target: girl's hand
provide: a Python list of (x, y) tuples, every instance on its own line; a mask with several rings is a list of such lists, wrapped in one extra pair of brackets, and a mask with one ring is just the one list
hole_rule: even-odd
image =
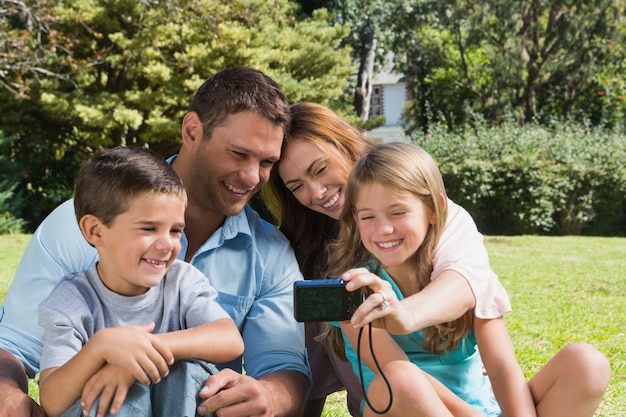
[(348, 271), (340, 277), (346, 282), (346, 289), (353, 292), (359, 288), (364, 288), (365, 300), (352, 316), (351, 322), (354, 327), (360, 328), (370, 323), (375, 327), (382, 328), (394, 334), (405, 334), (411, 332), (413, 318), (411, 313), (406, 309), (396, 296), (389, 282), (372, 273), (365, 268), (356, 268)]

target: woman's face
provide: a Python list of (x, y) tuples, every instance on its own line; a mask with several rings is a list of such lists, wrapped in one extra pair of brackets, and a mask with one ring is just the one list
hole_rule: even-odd
[(344, 202), (343, 190), (347, 181), (348, 174), (342, 166), (346, 165), (337, 159), (342, 157), (338, 152), (330, 154), (316, 144), (296, 137), (290, 139), (281, 157), (278, 169), (279, 174), (284, 184), (293, 194), (296, 199), (305, 207), (328, 216), (338, 221)]

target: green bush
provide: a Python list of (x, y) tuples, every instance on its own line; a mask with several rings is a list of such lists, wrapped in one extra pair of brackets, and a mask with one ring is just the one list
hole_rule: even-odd
[(414, 135), (412, 140), (430, 152), (439, 163), (449, 196), (471, 212), (482, 232), (489, 234), (577, 234), (626, 236), (626, 137), (623, 129), (606, 130), (565, 122), (555, 123), (549, 127), (531, 124), (521, 126), (511, 122), (489, 127), (479, 121), (457, 132), (449, 132), (442, 126), (436, 126), (427, 133)]
[[(0, 153), (0, 234), (5, 234), (21, 232), (25, 224), (24, 220), (14, 215), (18, 208), (20, 199), (15, 194), (15, 190), (19, 180), (19, 173), (15, 166), (4, 153)], [(10, 140), (4, 138), (0, 131), (0, 147)]]
[(15, 219), (20, 219), (21, 229), (26, 232), (32, 232), (47, 215), (59, 204), (72, 195), (74, 179), (82, 161), (85, 157), (83, 153), (70, 148), (63, 144), (57, 146), (53, 141), (47, 144), (34, 142), (25, 137), (3, 137), (0, 131), (0, 193), (8, 192), (3, 203), (0, 196), (0, 217), (4, 214)]
[(5, 183), (0, 181), (0, 235), (21, 232), (24, 226), (25, 222), (23, 219), (17, 218), (12, 214), (10, 208), (11, 204), (9, 199), (13, 196), (13, 187), (6, 188)]

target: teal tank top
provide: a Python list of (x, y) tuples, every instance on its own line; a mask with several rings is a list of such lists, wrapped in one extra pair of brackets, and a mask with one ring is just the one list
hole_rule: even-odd
[[(459, 344), (457, 348), (452, 351), (447, 351), (441, 355), (437, 355), (425, 350), (423, 346), (424, 335), (422, 331), (418, 331), (404, 335), (390, 335), (405, 352), (411, 361), (421, 369), (437, 379), (462, 399), (482, 412), (485, 416), (494, 417), (499, 416), (501, 411), (494, 397), (488, 377), (483, 375), (483, 368), (473, 329)], [(345, 336), (346, 356), (352, 365), (355, 374), (359, 377), (359, 371), (356, 351)], [(396, 284), (385, 270), (378, 271), (379, 276), (390, 283), (399, 301), (404, 298)], [(363, 363), (362, 367), (365, 391), (376, 374)], [(362, 352), (370, 346), (361, 346)], [(365, 399), (361, 404), (361, 411), (365, 405)], [(335, 321), (334, 325), (339, 325)]]

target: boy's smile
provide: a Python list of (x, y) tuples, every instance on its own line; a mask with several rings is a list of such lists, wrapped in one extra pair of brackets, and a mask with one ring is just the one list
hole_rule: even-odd
[(100, 223), (99, 239), (94, 243), (100, 253), (100, 260), (97, 267), (102, 282), (112, 291), (128, 296), (143, 294), (151, 287), (158, 285), (168, 269), (181, 250), (180, 239), (184, 226), (185, 201), (176, 195), (148, 193), (133, 197), (127, 210), (117, 216), (109, 226)]

